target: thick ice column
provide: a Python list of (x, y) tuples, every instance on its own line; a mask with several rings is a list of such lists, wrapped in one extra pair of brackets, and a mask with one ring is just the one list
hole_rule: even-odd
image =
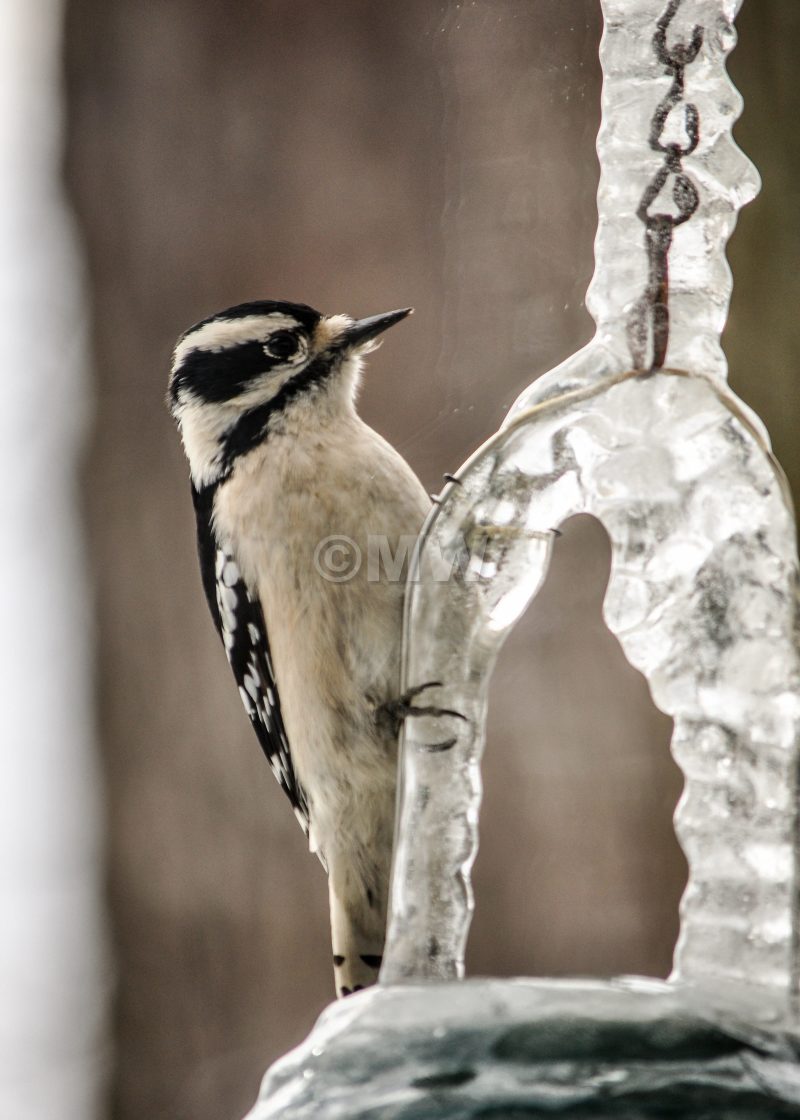
[(731, 21), (740, 4), (726, 0), (605, 0), (604, 77), (597, 266), (588, 302), (598, 328), (593, 343), (522, 393), (502, 429), (464, 465), (427, 525), (407, 597), (404, 687), (439, 681), (424, 701), (460, 715), (407, 719), (402, 743), (401, 786), (390, 923), (381, 981), (460, 976), (472, 906), (470, 872), (476, 849), (488, 679), (499, 647), (546, 577), (553, 528), (572, 513), (589, 512), (603, 522), (612, 541), (612, 567), (604, 614), (629, 659), (648, 679), (655, 703), (676, 721), (672, 748), (686, 781), (674, 824), (690, 864), (674, 975), (690, 980), (758, 983), (784, 993), (796, 991), (797, 748), (800, 732), (795, 531), (790, 499), (761, 424), (727, 389), (720, 341), (732, 285), (724, 250), (739, 207), (757, 191), (758, 175), (730, 138), (741, 103), (725, 72), (725, 58), (735, 39)]
[[(673, 366), (724, 378), (728, 370), (720, 342), (733, 284), (724, 251), (740, 209), (757, 194), (761, 182), (755, 167), (736, 145), (731, 130), (743, 103), (725, 70), (725, 59), (737, 40), (733, 22), (742, 0), (602, 0), (605, 24), (600, 53), (603, 70), (602, 121), (597, 144), (601, 170), (598, 197), (598, 229), (595, 245), (596, 270), (586, 300), (598, 330), (591, 344), (523, 392), (511, 414), (556, 389), (632, 367)], [(668, 332), (665, 340), (663, 311), (665, 295)]]

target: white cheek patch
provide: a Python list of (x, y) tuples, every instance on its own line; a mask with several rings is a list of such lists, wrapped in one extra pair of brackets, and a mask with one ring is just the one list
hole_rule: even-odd
[(288, 363), (281, 369), (274, 369), (251, 380), (246, 390), (238, 393), (234, 399), (236, 405), (240, 411), (263, 404), (276, 395), (286, 382), (292, 379), (297, 372), (296, 365), (302, 365), (305, 361), (305, 355), (300, 355), (296, 363)]
[(182, 440), (196, 486), (206, 485), (217, 476), (225, 437), (246, 410), (262, 405), (274, 397), (295, 374), (296, 370), (287, 366), (283, 370), (269, 372), (253, 380), (247, 389), (226, 402), (215, 402), (212, 406), (194, 396), (190, 389), (183, 388), (173, 409), (173, 413), (179, 425)]
[(222, 438), (224, 434), (236, 420), (235, 409), (222, 405), (210, 410), (192, 396), (190, 392), (184, 390), (174, 413), (179, 424), (182, 440), (195, 484), (201, 486), (212, 480), (217, 473)]
[(228, 348), (245, 343), (264, 339), (275, 330), (284, 329), (296, 330), (300, 325), (292, 316), (277, 312), (266, 314), (262, 314), (229, 320), (216, 320), (205, 324), (181, 339), (175, 349), (173, 361), (173, 372), (179, 368), (189, 353), (198, 349), (213, 352), (220, 352)]

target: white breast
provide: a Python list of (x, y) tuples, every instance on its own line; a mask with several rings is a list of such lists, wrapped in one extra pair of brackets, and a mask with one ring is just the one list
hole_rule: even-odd
[[(394, 743), (375, 725), (375, 707), (399, 694), (400, 646), (405, 569), (393, 580), (379, 557), (395, 556), (404, 539), (415, 540), (431, 502), (407, 464), (387, 443), (353, 414), (331, 425), (275, 437), (237, 462), (233, 475), (219, 490), (215, 507), (215, 527), (221, 542), (232, 551), (248, 584), (257, 589), (263, 606), (284, 720), (298, 776), (314, 801), (315, 790), (341, 786), (343, 771), (359, 779), (351, 784), (360, 791), (394, 781)], [(325, 542), (335, 536), (361, 560), (352, 578), (336, 582), (323, 576)]]

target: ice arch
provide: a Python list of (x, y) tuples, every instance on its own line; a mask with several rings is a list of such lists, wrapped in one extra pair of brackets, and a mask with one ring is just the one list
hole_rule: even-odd
[(466, 718), (417, 717), (406, 722), (390, 924), (382, 981), (459, 977), (472, 908), (470, 872), (476, 849), (488, 678), (502, 642), (545, 580), (554, 528), (572, 514), (591, 513), (605, 526), (612, 543), (612, 565), (603, 614), (630, 662), (646, 676), (656, 705), (675, 720), (671, 750), (686, 779), (674, 826), (690, 866), (673, 975), (691, 980), (757, 981), (785, 992), (796, 991), (797, 746), (800, 729), (800, 666), (797, 653), (797, 569), (793, 508), (763, 427), (719, 380), (667, 370), (649, 374), (626, 372), (561, 392), (521, 410), (466, 464), (426, 529), (408, 604), (405, 675), (409, 686), (441, 680), (431, 699)]

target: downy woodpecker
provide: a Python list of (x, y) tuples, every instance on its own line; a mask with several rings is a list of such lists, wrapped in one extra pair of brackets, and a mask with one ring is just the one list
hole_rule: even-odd
[[(410, 308), (355, 321), (346, 315), (325, 316), (303, 304), (263, 301), (238, 305), (197, 323), (181, 336), (175, 348), (168, 397), (189, 460), (203, 587), (248, 715), (270, 765), (328, 873), (334, 971), (338, 996), (375, 982), (383, 951), (395, 808), (397, 723), (390, 713), (399, 696), (401, 627), (406, 569), (388, 571), (373, 562), (376, 540), (390, 557), (417, 535), (432, 504), (422, 485), (402, 457), (356, 415), (355, 400), (362, 362), (382, 331), (406, 317)], [(320, 563), (320, 548), (335, 538), (340, 549), (332, 572)]]

